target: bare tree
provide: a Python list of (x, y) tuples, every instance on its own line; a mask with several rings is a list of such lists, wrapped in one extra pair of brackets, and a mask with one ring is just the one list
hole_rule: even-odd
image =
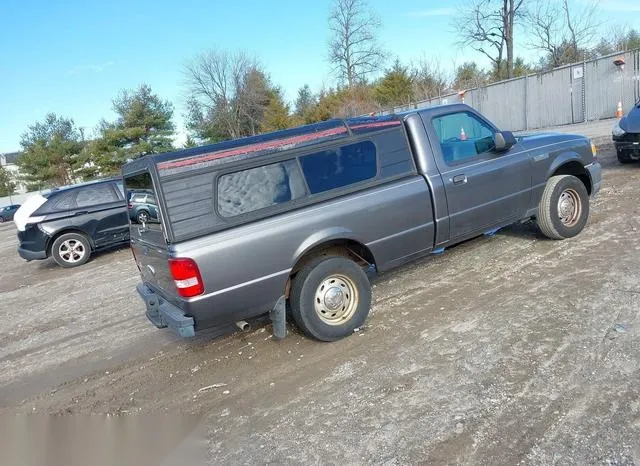
[(544, 61), (546, 67), (552, 68), (581, 60), (588, 48), (596, 37), (598, 30), (602, 23), (597, 16), (598, 6), (596, 1), (581, 7), (572, 5), (566, 0), (559, 3), (551, 0), (538, 1), (535, 7), (527, 12), (527, 22), (531, 32), (532, 40), (529, 46), (546, 54)]
[(199, 138), (211, 140), (235, 138), (256, 134), (259, 130), (261, 119), (273, 95), (273, 87), (268, 76), (261, 68), (257, 61), (242, 52), (233, 53), (211, 50), (202, 53), (185, 66), (184, 70), (187, 92), (187, 125)]
[(455, 25), (461, 37), (458, 45), (465, 46), (470, 46), (490, 59), (496, 72), (500, 75), (504, 65), (504, 61), (506, 53), (506, 69), (507, 77), (511, 78), (514, 74), (514, 30), (517, 20), (523, 17), (525, 5), (525, 0), (471, 0), (466, 4), (462, 6), (462, 12), (456, 21)]
[(237, 90), (241, 88), (244, 78), (254, 64), (243, 51), (233, 54), (222, 51), (210, 50), (200, 54), (185, 66), (184, 71), (191, 105), (201, 112), (201, 117), (215, 113), (219, 123), (232, 138), (240, 137), (242, 132), (241, 117), (241, 111), (235, 103)]
[(423, 57), (416, 65), (412, 66), (411, 75), (414, 95), (417, 100), (425, 100), (442, 95), (448, 84), (448, 78), (447, 74), (437, 60), (429, 60)]
[(610, 26), (604, 34), (597, 45), (594, 49), (596, 55), (601, 56), (623, 51), (638, 49), (640, 48), (640, 30), (630, 28), (629, 26), (624, 26), (617, 25), (613, 26)]
[(241, 126), (244, 130), (243, 135), (254, 135), (257, 133), (266, 108), (268, 106), (272, 96), (271, 86), (268, 78), (265, 73), (254, 64), (254, 65), (247, 69), (239, 85), (235, 90), (235, 106), (237, 111), (241, 117)]
[(333, 72), (350, 87), (365, 81), (367, 75), (383, 66), (384, 54), (376, 39), (376, 32), (381, 24), (379, 19), (368, 7), (366, 0), (334, 0), (334, 4), (329, 16), (329, 27), (333, 35), (329, 43), (329, 60), (333, 67)]

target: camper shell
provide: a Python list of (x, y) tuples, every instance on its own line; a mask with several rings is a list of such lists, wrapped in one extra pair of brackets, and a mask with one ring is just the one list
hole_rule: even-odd
[[(321, 198), (331, 198), (362, 187), (362, 183), (350, 184), (344, 189), (333, 189), (321, 193), (300, 195), (285, 205), (280, 204), (237, 215), (227, 216), (217, 208), (216, 190), (212, 189), (220, 177), (241, 169), (264, 166), (267, 162), (276, 163), (337, 145), (343, 146), (350, 142), (369, 141), (375, 145), (378, 156), (375, 176), (367, 178), (367, 184), (374, 185), (416, 172), (402, 120), (398, 115), (382, 117), (367, 117), (344, 120), (336, 119), (291, 129), (168, 153), (146, 156), (125, 165), (122, 172), (125, 177), (137, 172), (148, 171), (161, 192), (158, 198), (160, 210), (164, 220), (163, 225), (166, 243), (174, 243), (230, 228), (238, 225), (317, 202)], [(305, 186), (296, 186), (302, 191)]]

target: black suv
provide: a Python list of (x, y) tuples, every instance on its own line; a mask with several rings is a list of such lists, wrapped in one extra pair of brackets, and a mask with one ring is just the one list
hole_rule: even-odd
[(75, 267), (86, 263), (92, 252), (129, 241), (129, 226), (127, 208), (121, 178), (111, 178), (58, 189), (44, 196), (38, 195), (26, 201), (15, 217), (15, 222), (18, 229), (19, 255), (26, 261), (44, 259), (50, 256), (62, 267)]

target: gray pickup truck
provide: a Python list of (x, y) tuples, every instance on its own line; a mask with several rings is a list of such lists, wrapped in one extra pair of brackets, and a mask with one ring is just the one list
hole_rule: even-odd
[(287, 315), (308, 335), (327, 342), (346, 337), (365, 322), (371, 306), (370, 277), (465, 240), (523, 220), (535, 219), (542, 233), (553, 240), (575, 237), (588, 221), (590, 197), (598, 193), (602, 173), (592, 144), (586, 137), (562, 134), (544, 134), (519, 137), (499, 129), (469, 106), (457, 104), (410, 111), (399, 115), (334, 120), (263, 135), (137, 159), (122, 167), (126, 190), (147, 193), (157, 200), (158, 218), (142, 218), (130, 214), (132, 250), (143, 281), (136, 287), (145, 304), (148, 319), (159, 328), (168, 326), (186, 338), (201, 329), (237, 323), (270, 312), (275, 337), (285, 336)]

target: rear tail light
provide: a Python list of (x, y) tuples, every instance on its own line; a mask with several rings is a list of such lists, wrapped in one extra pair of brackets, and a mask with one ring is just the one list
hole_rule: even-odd
[(44, 219), (45, 221), (46, 216), (31, 216), (27, 218), (26, 223), (27, 224), (36, 224), (42, 222)]
[(171, 274), (173, 278), (179, 295), (183, 297), (193, 297), (202, 294), (204, 291), (204, 287), (198, 266), (193, 259), (187, 258), (170, 258), (168, 261)]

